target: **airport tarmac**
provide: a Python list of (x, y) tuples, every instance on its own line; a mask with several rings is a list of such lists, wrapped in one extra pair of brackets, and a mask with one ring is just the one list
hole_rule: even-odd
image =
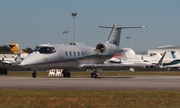
[(40, 77), (34, 78), (28, 77), (24, 77), (4, 76), (0, 76), (0, 89), (22, 89), (41, 90), (176, 90), (180, 91), (180, 76), (122, 76), (104, 77), (100, 77), (100, 79), (88, 78), (58, 78)]
[[(7, 68), (8, 71), (32, 71), (30, 69), (24, 68), (20, 66), (6, 66), (0, 65), (0, 69), (3, 68)], [(166, 71), (169, 69), (163, 68), (146, 68), (138, 67), (134, 67), (135, 71)], [(127, 67), (112, 67), (114, 68), (107, 67), (103, 67), (102, 69), (103, 71), (108, 70), (114, 70), (118, 71), (116, 70), (121, 71), (128, 70), (131, 68)], [(76, 70), (81, 71), (86, 71), (86, 69), (68, 69), (71, 71), (78, 71)], [(180, 69), (178, 68), (172, 68), (174, 69), (170, 69), (170, 71), (180, 71)], [(45, 69), (41, 69), (41, 71), (48, 71)]]

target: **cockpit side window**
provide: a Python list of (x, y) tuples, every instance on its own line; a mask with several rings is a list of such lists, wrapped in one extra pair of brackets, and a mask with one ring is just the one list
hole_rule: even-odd
[(36, 46), (34, 51), (38, 51), (40, 47), (38, 46)]
[(56, 51), (54, 47), (40, 47), (40, 48), (36, 50), (41, 53), (47, 53), (45, 54), (52, 53), (56, 52)]

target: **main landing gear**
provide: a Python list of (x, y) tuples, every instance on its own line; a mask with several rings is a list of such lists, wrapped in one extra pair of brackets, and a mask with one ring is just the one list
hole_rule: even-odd
[(99, 74), (99, 71), (96, 69), (95, 68), (91, 74), (91, 78), (98, 78)]
[(62, 73), (64, 78), (68, 77), (69, 79), (71, 75), (71, 73), (66, 69), (64, 69)]
[[(71, 77), (71, 73), (66, 69), (63, 69), (62, 73), (64, 78), (67, 78), (65, 77), (70, 78)], [(91, 74), (91, 78), (98, 78), (99, 74), (99, 70), (96, 69), (95, 68)], [(35, 78), (37, 77), (37, 74), (35, 70), (32, 74), (32, 77)]]

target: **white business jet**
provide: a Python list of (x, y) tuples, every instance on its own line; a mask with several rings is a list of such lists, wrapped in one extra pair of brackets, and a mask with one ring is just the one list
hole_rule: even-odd
[(153, 66), (153, 64), (148, 62), (148, 61), (142, 59), (142, 57), (145, 55), (135, 54), (135, 52), (130, 48), (121, 48), (112, 58), (105, 61), (104, 62), (105, 64), (109, 63), (110, 64), (118, 64), (120, 66), (129, 66), (127, 67), (132, 66), (144, 66), (142, 67), (149, 66)]
[(20, 64), (22, 60), (20, 51), (19, 51), (16, 56), (15, 58), (8, 58), (4, 56), (3, 56), (0, 61), (4, 64), (3, 65), (7, 64), (10, 65), (15, 64), (19, 65)]
[[(0, 58), (0, 63), (1, 61), (3, 65), (7, 64), (10, 65), (14, 64), (18, 64), (21, 62), (19, 61), (22, 60), (28, 55), (28, 53), (22, 50), (16, 42), (12, 42), (9, 44), (1, 44), (3, 45), (7, 45), (13, 53), (13, 54), (8, 55), (10, 54), (6, 55), (8, 54), (3, 54), (1, 60)], [(19, 59), (18, 54), (19, 54), (21, 59), (20, 60), (18, 60)]]
[[(180, 54), (176, 51), (168, 51), (164, 52), (164, 53), (162, 57), (159, 61), (158, 64), (160, 68), (172, 68), (177, 67), (175, 68), (180, 68)], [(172, 56), (171, 60), (170, 58), (168, 63), (167, 61), (165, 62), (164, 63), (164, 59), (166, 59), (168, 54), (171, 54)]]
[[(145, 55), (137, 54), (130, 48), (121, 48), (118, 52), (118, 54), (116, 55), (121, 54), (123, 55), (121, 56), (117, 56), (115, 55), (108, 61), (115, 62), (119, 63), (119, 62), (123, 63), (128, 64), (129, 61), (130, 65), (133, 64), (134, 66), (138, 65), (136, 66), (149, 66), (153, 67), (157, 65), (159, 61), (162, 56), (160, 53), (156, 52), (151, 53), (149, 57), (149, 55)], [(167, 57), (164, 61), (165, 62), (170, 60)], [(172, 56), (170, 55), (169, 55), (170, 57)]]
[[(99, 74), (98, 72), (98, 68), (103, 66), (101, 63), (106, 60), (111, 58), (116, 53), (119, 48), (120, 41), (120, 37), (121, 29), (128, 28), (144, 28), (147, 26), (119, 26), (118, 24), (114, 24), (114, 26), (100, 26), (98, 27), (105, 28), (111, 28), (112, 30), (107, 41), (103, 43), (98, 43), (95, 47), (84, 45), (86, 44), (78, 43), (72, 43), (69, 45), (57, 45), (45, 44), (41, 44), (36, 47), (34, 52), (30, 54), (21, 62), (21, 66), (26, 68), (30, 68), (35, 71), (31, 74), (34, 79), (36, 76), (36, 71), (39, 69), (63, 69), (63, 76), (66, 77), (70, 77), (71, 75), (68, 69), (78, 69), (82, 68), (95, 70), (91, 73), (91, 77), (96, 78), (97, 78)], [(105, 66), (109, 66), (111, 65), (103, 65)]]

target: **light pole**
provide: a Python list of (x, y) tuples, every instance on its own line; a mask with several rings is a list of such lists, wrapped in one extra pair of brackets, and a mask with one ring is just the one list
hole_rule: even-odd
[(63, 34), (65, 34), (65, 46), (66, 44), (66, 34), (70, 31), (63, 31)]
[(76, 12), (72, 12), (71, 15), (73, 18), (73, 42), (75, 42), (75, 18), (77, 14)]
[(128, 48), (129, 46), (129, 40), (131, 37), (132, 36), (127, 36), (126, 39), (128, 39)]

